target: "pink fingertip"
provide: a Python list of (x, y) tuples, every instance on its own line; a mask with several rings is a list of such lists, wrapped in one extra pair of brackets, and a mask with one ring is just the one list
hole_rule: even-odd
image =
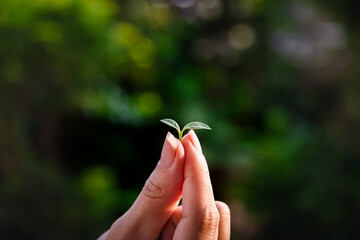
[(176, 138), (169, 132), (168, 132), (165, 139), (161, 155), (160, 159), (159, 164), (160, 165), (164, 167), (170, 167), (172, 164), (174, 160), (178, 147), (178, 142)]
[(190, 138), (192, 144), (195, 148), (195, 149), (201, 153), (202, 153), (202, 150), (200, 142), (195, 132), (193, 131), (195, 130), (190, 130), (188, 134)]

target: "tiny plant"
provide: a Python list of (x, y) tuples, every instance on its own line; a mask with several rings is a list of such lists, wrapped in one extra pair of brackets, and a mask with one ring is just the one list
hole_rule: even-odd
[(179, 140), (182, 141), (182, 137), (185, 130), (189, 130), (194, 129), (192, 130), (199, 129), (204, 129), (211, 130), (211, 128), (206, 124), (199, 122), (191, 122), (185, 125), (182, 130), (180, 128), (177, 122), (171, 119), (162, 119), (160, 121), (174, 128), (178, 131), (179, 136)]

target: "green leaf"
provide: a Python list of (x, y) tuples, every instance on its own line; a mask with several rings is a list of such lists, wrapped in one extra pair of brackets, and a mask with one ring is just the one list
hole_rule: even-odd
[(176, 129), (177, 129), (177, 130), (180, 134), (180, 128), (177, 122), (171, 119), (161, 119), (163, 120), (159, 120), (162, 122)]
[(183, 129), (181, 131), (177, 122), (171, 119), (162, 119), (160, 121), (176, 129), (177, 129), (179, 136), (179, 140), (182, 141), (182, 137), (185, 130), (190, 129), (194, 129), (192, 130), (199, 129), (204, 129), (211, 130), (211, 128), (207, 125), (203, 123), (199, 122), (191, 122), (185, 125)]
[(183, 132), (188, 129), (190, 130), (191, 129), (195, 130), (196, 129), (204, 129), (211, 130), (211, 128), (206, 124), (199, 122), (191, 122), (187, 124), (186, 124), (183, 129), (182, 132)]

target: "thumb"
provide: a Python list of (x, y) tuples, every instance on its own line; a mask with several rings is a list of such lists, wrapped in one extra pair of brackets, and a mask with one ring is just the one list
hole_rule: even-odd
[[(124, 239), (156, 239), (158, 238), (163, 227), (175, 210), (178, 205), (182, 192), (184, 157), (184, 149), (182, 143), (170, 133), (168, 133), (164, 143), (160, 159), (155, 169), (146, 182), (140, 194), (135, 202), (128, 212), (115, 222), (109, 232), (109, 235), (112, 231), (117, 236), (116, 232), (120, 232)], [(126, 228), (126, 233), (123, 232)]]
[(181, 197), (183, 177), (184, 157), (184, 150), (183, 146), (178, 139), (177, 139), (170, 133), (168, 133), (165, 140), (160, 159), (157, 166), (145, 183), (144, 187), (137, 200), (134, 207), (139, 207), (143, 212), (148, 211), (154, 214), (154, 211), (158, 211), (162, 212), (171, 209), (171, 213), (176, 208)]

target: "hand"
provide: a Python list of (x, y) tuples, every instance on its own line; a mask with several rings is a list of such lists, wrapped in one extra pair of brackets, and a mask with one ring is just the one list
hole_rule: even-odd
[[(202, 153), (201, 146), (195, 132), (191, 130), (183, 139), (182, 143), (171, 134), (168, 133), (165, 140), (160, 160), (155, 169), (145, 184), (144, 188), (131, 208), (112, 225), (110, 229), (99, 238), (99, 240), (154, 240), (158, 239), (169, 240), (190, 240), (194, 239), (209, 240), (230, 240), (230, 211), (227, 205), (221, 202), (215, 201), (211, 184), (207, 163)], [(182, 206), (178, 206), (179, 202), (182, 197)]]

